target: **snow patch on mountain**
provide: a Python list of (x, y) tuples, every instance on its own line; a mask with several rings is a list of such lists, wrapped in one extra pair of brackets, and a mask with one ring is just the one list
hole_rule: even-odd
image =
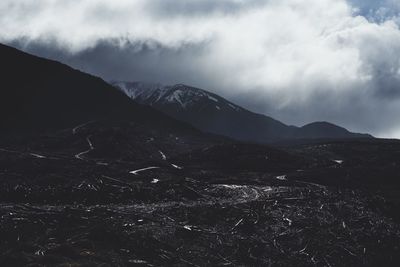
[[(196, 88), (184, 85), (185, 84), (179, 84), (171, 86), (165, 86), (156, 83), (128, 82), (110, 82), (113, 86), (118, 88), (126, 94), (126, 95), (140, 103), (152, 106), (160, 105), (161, 104), (174, 105), (182, 109), (186, 109), (197, 105), (207, 106), (210, 102), (215, 103), (212, 105), (217, 111), (233, 109), (235, 111), (240, 111), (239, 107), (224, 99), (216, 95), (201, 89)], [(218, 103), (218, 105), (214, 104)]]
[(215, 102), (219, 102), (217, 101), (219, 100), (209, 95), (206, 96), (211, 100)]

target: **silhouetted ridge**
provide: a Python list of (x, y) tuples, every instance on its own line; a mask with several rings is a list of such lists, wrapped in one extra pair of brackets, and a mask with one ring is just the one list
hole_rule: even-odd
[(165, 86), (157, 84), (134, 82), (112, 82), (113, 85), (118, 88), (139, 103), (151, 106), (175, 118), (188, 123), (204, 131), (227, 136), (243, 141), (256, 142), (262, 143), (293, 139), (350, 138), (371, 137), (367, 135), (352, 133), (343, 128), (330, 123), (322, 123), (318, 122), (307, 125), (301, 128), (287, 125), (279, 121), (267, 116), (254, 113), (239, 106), (217, 95), (201, 89), (181, 84), (170, 86)]

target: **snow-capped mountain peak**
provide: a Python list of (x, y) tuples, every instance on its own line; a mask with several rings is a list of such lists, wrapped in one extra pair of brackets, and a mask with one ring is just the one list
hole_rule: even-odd
[(178, 84), (171, 86), (165, 86), (158, 84), (135, 82), (112, 82), (113, 85), (121, 90), (131, 98), (140, 103), (153, 106), (162, 104), (163, 105), (172, 105), (179, 109), (195, 108), (208, 108), (212, 107), (216, 110), (230, 109), (231, 110), (238, 111), (242, 108), (216, 95), (201, 89), (182, 84)]

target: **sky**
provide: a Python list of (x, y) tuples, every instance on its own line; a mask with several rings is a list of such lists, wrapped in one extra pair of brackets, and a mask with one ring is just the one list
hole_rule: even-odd
[(371, 133), (376, 136), (400, 138), (400, 35), (400, 0), (126, 0), (0, 0), (0, 42), (7, 44), (37, 55), (61, 61), (74, 67), (99, 76), (108, 81), (115, 80), (156, 82), (166, 84), (182, 83), (202, 88), (218, 94), (250, 110), (271, 116), (286, 123), (299, 126), (315, 121), (330, 121), (354, 131)]

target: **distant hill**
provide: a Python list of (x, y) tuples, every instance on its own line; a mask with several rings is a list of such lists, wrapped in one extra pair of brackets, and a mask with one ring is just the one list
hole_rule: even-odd
[(298, 135), (302, 137), (303, 138), (320, 138), (333, 137), (338, 138), (359, 137), (370, 137), (369, 135), (352, 133), (350, 132), (346, 129), (333, 124), (328, 122), (315, 122), (306, 125), (298, 129)]
[(332, 139), (341, 138), (366, 138), (372, 136), (365, 134), (352, 133), (343, 128), (327, 122), (316, 122), (300, 127), (289, 126), (281, 122), (270, 117), (252, 112), (241, 107), (217, 95), (201, 89), (181, 84), (170, 86), (164, 86), (160, 84), (156, 84), (136, 82), (112, 82), (111, 84), (139, 103), (153, 107), (179, 120), (187, 122), (204, 131), (227, 136), (238, 140), (265, 143), (289, 139), (315, 139), (328, 138)]

